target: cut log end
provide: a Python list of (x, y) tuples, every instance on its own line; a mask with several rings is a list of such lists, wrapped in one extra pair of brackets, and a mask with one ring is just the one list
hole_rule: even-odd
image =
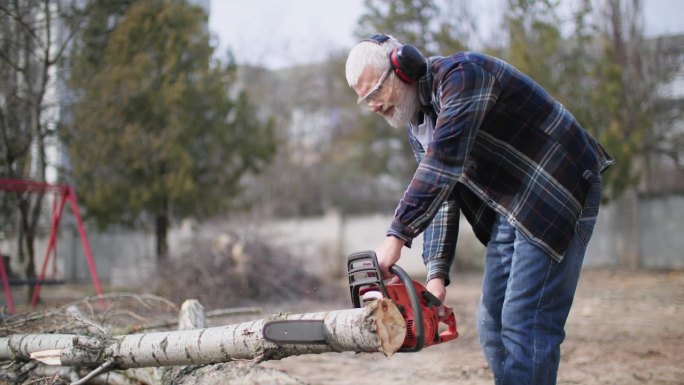
[(48, 350), (39, 351), (30, 353), (30, 358), (38, 361), (44, 364), (52, 366), (61, 366), (61, 355), (62, 349), (50, 349)]
[(189, 299), (184, 301), (179, 312), (178, 330), (189, 330), (207, 328), (208, 324), (204, 308), (198, 300), (194, 299)]
[(401, 348), (406, 335), (406, 325), (405, 321), (396, 305), (390, 299), (379, 299), (366, 306), (367, 312), (367, 318), (373, 322), (377, 333), (380, 345), (379, 349), (385, 356), (390, 357)]

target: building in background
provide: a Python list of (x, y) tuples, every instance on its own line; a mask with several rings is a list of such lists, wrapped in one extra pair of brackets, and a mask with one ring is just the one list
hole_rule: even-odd
[(660, 196), (684, 193), (684, 34), (657, 37), (650, 40), (648, 46), (657, 53), (657, 64), (665, 74), (664, 78), (660, 80), (657, 92), (659, 96), (657, 103), (658, 118), (654, 123), (652, 138), (644, 138), (653, 146), (658, 146), (646, 157), (639, 193), (647, 197)]

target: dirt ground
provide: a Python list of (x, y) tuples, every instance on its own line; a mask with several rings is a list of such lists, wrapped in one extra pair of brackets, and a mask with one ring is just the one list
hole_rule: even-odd
[[(621, 384), (684, 384), (684, 272), (623, 271), (609, 270), (584, 270), (573, 307), (566, 327), (567, 337), (562, 346), (562, 356), (558, 379), (558, 384)], [(457, 317), (460, 336), (457, 340), (425, 349), (418, 353), (400, 353), (390, 358), (377, 354), (332, 353), (317, 355), (289, 357), (280, 361), (270, 361), (262, 365), (281, 370), (309, 384), (401, 385), (426, 384), (434, 385), (451, 384), (473, 385), (492, 384), (493, 380), (480, 349), (475, 326), (475, 317), (480, 288), (480, 274), (468, 273), (454, 278), (446, 303), (453, 306)]]
[[(566, 328), (567, 336), (562, 348), (562, 355), (558, 383), (590, 385), (603, 384), (684, 384), (684, 271), (667, 272), (655, 271), (595, 270), (583, 270), (575, 301)], [(475, 324), (476, 309), (480, 293), (481, 273), (464, 273), (453, 277), (446, 301), (455, 311), (460, 335), (457, 340), (425, 349), (418, 353), (400, 353), (388, 358), (380, 354), (329, 353), (325, 354), (289, 357), (279, 361), (268, 361), (263, 366), (280, 370), (308, 384), (351, 385), (407, 385), (422, 384), (437, 385), (450, 384), (473, 385), (493, 384), (493, 380), (480, 349)], [(340, 286), (340, 299), (323, 302), (314, 299), (296, 304), (279, 304), (264, 306), (261, 314), (246, 319), (251, 320), (282, 311), (299, 313), (341, 309), (349, 306), (346, 287)], [(58, 288), (47, 288), (44, 293), (48, 303), (66, 301), (68, 296), (61, 298)], [(238, 323), (245, 319), (210, 319), (210, 326)]]

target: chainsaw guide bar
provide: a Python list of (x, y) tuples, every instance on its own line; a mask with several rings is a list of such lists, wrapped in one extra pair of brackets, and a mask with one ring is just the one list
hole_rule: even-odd
[(264, 339), (270, 342), (278, 344), (326, 344), (324, 329), (325, 325), (323, 320), (274, 320), (266, 323), (263, 328), (263, 335)]

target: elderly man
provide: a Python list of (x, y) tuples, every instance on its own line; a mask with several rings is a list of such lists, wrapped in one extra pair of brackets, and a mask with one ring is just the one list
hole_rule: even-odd
[(410, 247), (412, 239), (424, 232), (423, 258), (427, 269), (427, 289), (444, 301), (457, 240), (459, 216), (462, 211), (480, 241), (486, 245), (485, 268), (477, 324), (482, 347), (497, 384), (555, 384), (560, 357), (560, 345), (565, 336), (564, 327), (573, 299), (587, 245), (596, 222), (601, 194), (601, 174), (614, 160), (564, 107), (530, 78), (502, 60), (482, 54), (459, 52), (450, 56), (425, 59), (415, 47), (403, 45), (389, 35), (374, 35), (356, 45), (349, 54), (346, 65), (347, 82), (359, 96), (358, 102), (384, 118), (394, 128), (407, 128), (409, 141), (418, 161), (418, 167), (400, 202), (384, 239), (375, 251), (384, 277), (390, 279), (389, 267), (398, 261), (404, 246)]

